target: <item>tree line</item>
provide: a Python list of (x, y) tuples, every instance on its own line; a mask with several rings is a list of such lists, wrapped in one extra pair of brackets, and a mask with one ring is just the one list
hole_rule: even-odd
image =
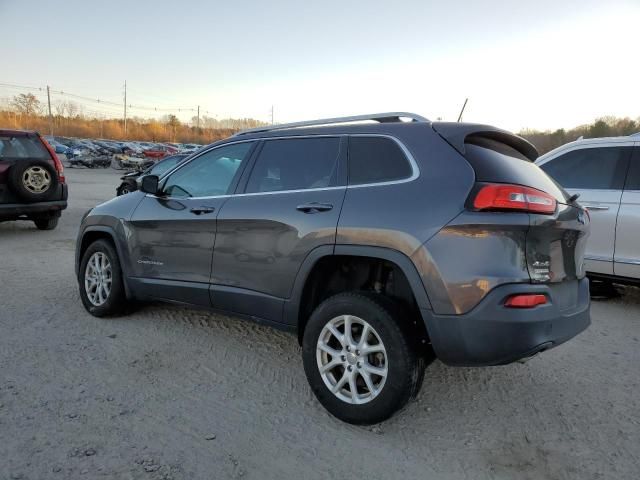
[[(167, 115), (160, 119), (147, 119), (136, 117), (127, 120), (127, 130), (125, 135), (123, 119), (98, 119), (85, 115), (79, 105), (70, 101), (57, 103), (52, 109), (53, 127), (55, 135), (85, 138), (98, 138), (122, 140), (127, 139), (133, 140), (206, 144), (227, 137), (239, 130), (261, 126), (267, 124), (251, 118), (233, 119), (220, 119), (204, 116), (199, 118), (193, 117), (189, 123), (182, 122), (174, 115)], [(581, 137), (588, 138), (615, 136), (624, 136), (640, 132), (640, 119), (620, 118), (612, 116), (597, 118), (593, 123), (579, 126), (568, 130), (560, 129), (553, 131), (523, 130), (518, 133), (533, 143), (541, 154)], [(22, 94), (14, 96), (7, 109), (0, 109), (0, 127), (37, 130), (43, 133), (49, 133), (49, 120), (40, 101), (33, 94)]]
[(535, 145), (541, 155), (566, 143), (573, 141), (581, 137), (590, 138), (625, 136), (640, 132), (640, 118), (634, 120), (627, 117), (623, 118), (611, 116), (607, 116), (596, 119), (593, 123), (576, 127), (569, 130), (561, 129), (550, 131), (524, 130), (518, 133)]
[[(107, 139), (189, 143), (207, 144), (227, 137), (240, 130), (265, 125), (265, 123), (251, 118), (233, 119), (218, 119), (204, 116), (199, 119), (195, 116), (190, 123), (180, 121), (175, 115), (170, 114), (158, 119), (148, 119), (137, 117), (128, 118), (125, 131), (124, 120), (115, 118), (97, 118), (85, 114), (80, 105), (70, 100), (52, 105), (52, 123), (54, 135), (70, 137)], [(32, 94), (20, 94), (13, 97), (7, 108), (0, 109), (0, 128), (10, 128), (36, 130), (43, 134), (49, 134), (51, 125), (46, 106)]]

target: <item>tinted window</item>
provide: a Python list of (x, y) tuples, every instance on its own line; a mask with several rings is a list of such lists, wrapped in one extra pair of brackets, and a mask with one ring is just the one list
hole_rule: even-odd
[(632, 147), (604, 147), (600, 148), (589, 148), (574, 150), (558, 157), (540, 167), (561, 185), (566, 188), (591, 189), (622, 189), (626, 167), (626, 161)]
[(185, 158), (184, 156), (171, 156), (173, 157), (168, 157), (159, 162), (155, 166), (151, 167), (148, 173), (155, 175), (160, 176), (175, 166)]
[(258, 157), (248, 182), (246, 191), (249, 193), (331, 187), (336, 186), (340, 143), (340, 139), (336, 137), (271, 140), (266, 141)]
[(15, 136), (0, 136), (0, 158), (27, 158), (49, 160), (51, 157), (43, 143), (37, 137)]
[(349, 139), (349, 183), (353, 185), (383, 182), (404, 179), (412, 175), (411, 165), (399, 145), (392, 139), (381, 137), (360, 137), (354, 136)]
[(198, 157), (169, 176), (163, 190), (169, 195), (176, 197), (199, 197), (221, 195), (227, 194), (234, 178), (241, 164), (246, 157), (251, 147), (251, 142), (247, 142), (214, 149)]
[(640, 148), (636, 148), (633, 155), (629, 168), (626, 182), (625, 187), (626, 190), (640, 190)]

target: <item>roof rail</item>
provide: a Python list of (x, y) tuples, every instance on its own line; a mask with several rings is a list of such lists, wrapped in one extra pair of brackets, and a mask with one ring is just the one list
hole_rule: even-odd
[(382, 113), (352, 116), (321, 119), (266, 126), (248, 129), (238, 132), (235, 136), (248, 134), (273, 131), (285, 129), (315, 126), (321, 126), (335, 124), (356, 122), (363, 121), (376, 121), (380, 123), (386, 123), (401, 122), (403, 118), (407, 118), (414, 122), (430, 122), (427, 118), (421, 116), (413, 113), (405, 112), (389, 112)]

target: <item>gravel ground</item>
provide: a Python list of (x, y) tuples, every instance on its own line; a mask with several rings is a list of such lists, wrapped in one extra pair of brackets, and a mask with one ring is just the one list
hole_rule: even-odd
[(346, 425), (329, 416), (313, 397), (305, 378), (295, 337), (241, 320), (187, 308), (157, 304), (145, 306), (129, 317), (101, 320), (88, 315), (81, 306), (73, 273), (75, 236), (82, 212), (114, 195), (118, 175), (111, 170), (66, 170), (70, 186), (70, 204), (56, 230), (43, 233), (27, 222), (0, 223), (0, 479), (64, 479), (87, 478), (126, 479), (318, 478), (495, 479), (637, 479), (640, 471), (640, 289), (626, 288), (620, 299), (593, 302), (591, 327), (575, 339), (526, 363), (484, 369), (450, 368), (436, 361), (428, 368), (420, 396), (401, 413), (380, 426), (363, 428)]

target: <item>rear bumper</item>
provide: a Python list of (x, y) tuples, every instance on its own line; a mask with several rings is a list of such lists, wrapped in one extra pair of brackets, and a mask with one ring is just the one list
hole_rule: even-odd
[[(497, 365), (510, 363), (556, 346), (572, 338), (587, 328), (590, 323), (590, 300), (588, 279), (584, 279), (560, 285), (514, 284), (503, 285), (493, 290), (471, 311), (462, 315), (437, 315), (426, 309), (422, 312), (433, 347), (439, 359), (448, 365), (465, 366)], [(507, 297), (519, 293), (545, 293), (551, 301), (547, 304), (530, 309), (504, 308), (504, 302)], [(566, 304), (565, 308), (558, 307)]]
[(26, 216), (60, 212), (67, 208), (66, 193), (66, 185), (65, 188), (65, 200), (31, 203), (0, 204), (0, 219), (6, 219), (17, 218), (21, 216)]

